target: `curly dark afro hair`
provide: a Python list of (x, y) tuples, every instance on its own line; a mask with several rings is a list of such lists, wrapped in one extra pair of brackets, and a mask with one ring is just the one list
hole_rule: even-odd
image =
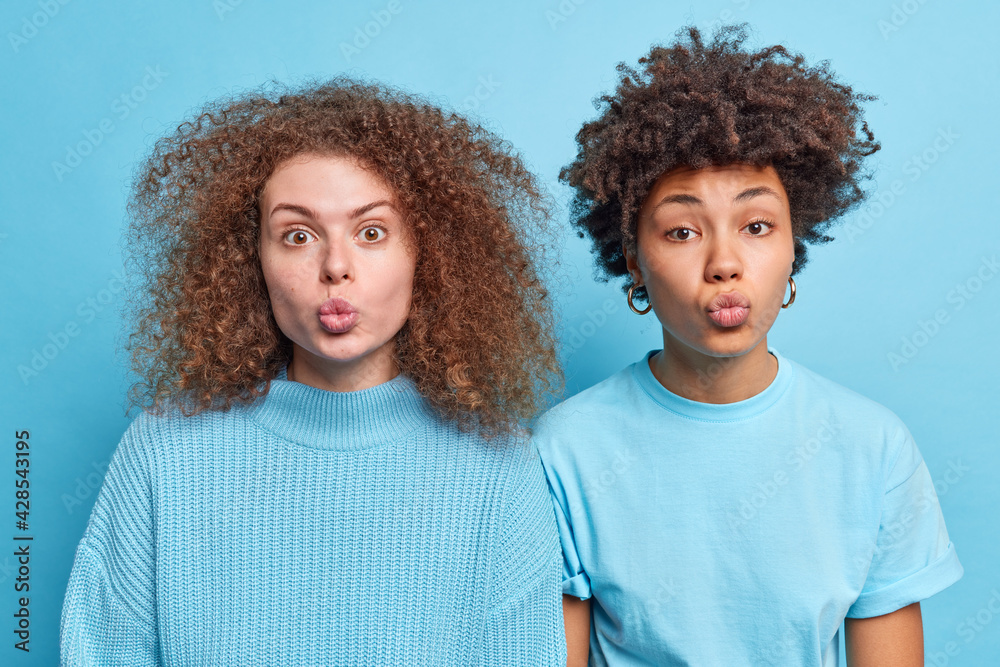
[[(834, 240), (824, 232), (830, 223), (866, 198), (859, 181), (870, 176), (861, 170), (862, 160), (880, 148), (863, 117), (859, 102), (876, 100), (875, 96), (851, 92), (851, 88), (835, 80), (827, 60), (808, 68), (803, 57), (778, 44), (753, 53), (741, 48), (747, 36), (747, 24), (721, 27), (707, 46), (697, 28), (689, 26), (679, 31), (674, 45), (653, 47), (640, 61), (641, 72), (621, 62), (616, 68), (621, 77), (614, 95), (602, 95), (594, 101), (601, 116), (583, 125), (576, 138), (579, 148), (576, 159), (560, 171), (560, 179), (576, 189), (571, 213), (574, 225), (591, 238), (605, 280), (628, 275), (622, 245), (635, 249), (637, 213), (658, 176), (680, 165), (695, 168), (736, 163), (774, 167), (788, 195), (796, 255), (793, 275), (807, 263), (806, 245)], [(645, 298), (644, 288), (635, 291)]]

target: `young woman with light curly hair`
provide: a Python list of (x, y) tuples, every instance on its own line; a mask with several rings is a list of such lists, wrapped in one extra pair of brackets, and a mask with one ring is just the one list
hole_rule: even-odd
[(825, 63), (812, 67), (780, 45), (754, 50), (745, 48), (746, 28), (729, 25), (707, 44), (695, 27), (682, 32), (674, 43), (653, 48), (636, 69), (622, 64), (617, 90), (600, 98), (600, 114), (577, 133), (579, 152), (561, 177), (577, 190), (574, 223), (591, 241), (605, 276), (622, 280), (623, 297), (637, 314), (653, 313), (662, 331), (663, 346), (546, 413), (534, 435), (551, 487), (564, 554), (563, 587), (570, 665), (620, 665), (837, 665), (842, 622), (849, 665), (923, 665), (920, 601), (954, 583), (963, 571), (945, 528), (931, 477), (908, 429), (892, 411), (803, 367), (768, 345), (767, 334), (779, 313), (797, 298), (793, 275), (806, 263), (806, 244), (832, 240), (824, 231), (862, 198), (863, 160), (878, 149), (858, 103), (872, 99), (837, 81)]
[(131, 294), (133, 367), (142, 380), (131, 396), (146, 409), (129, 427), (116, 451), (76, 556), (63, 611), (61, 635), (64, 665), (564, 665), (557, 531), (540, 462), (525, 441), (522, 425), (561, 383), (546, 292), (535, 269), (535, 237), (547, 225), (545, 198), (517, 155), (497, 137), (416, 97), (378, 85), (339, 79), (295, 89), (263, 90), (214, 103), (159, 142), (139, 172), (130, 200), (129, 271), (146, 279)]

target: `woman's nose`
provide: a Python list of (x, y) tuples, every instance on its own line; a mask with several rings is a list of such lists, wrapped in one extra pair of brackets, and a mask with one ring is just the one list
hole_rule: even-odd
[(734, 243), (726, 239), (717, 238), (710, 244), (705, 266), (705, 279), (710, 282), (726, 282), (740, 279), (742, 272), (742, 262)]
[(349, 280), (353, 278), (353, 267), (350, 249), (346, 243), (335, 242), (331, 242), (326, 251), (322, 268), (324, 280), (335, 284), (345, 280)]

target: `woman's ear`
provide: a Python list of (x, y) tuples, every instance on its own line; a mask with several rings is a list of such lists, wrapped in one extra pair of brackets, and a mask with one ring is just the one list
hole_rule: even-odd
[(623, 241), (622, 247), (622, 251), (626, 261), (627, 269), (631, 277), (633, 284), (638, 285), (642, 284), (641, 272), (639, 268), (636, 253), (631, 252), (627, 242)]

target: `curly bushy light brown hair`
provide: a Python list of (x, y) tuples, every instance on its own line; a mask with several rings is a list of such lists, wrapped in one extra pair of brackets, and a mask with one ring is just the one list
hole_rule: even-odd
[(133, 368), (142, 380), (131, 388), (132, 403), (156, 411), (175, 403), (188, 415), (250, 401), (266, 393), (281, 367), (291, 360), (292, 343), (276, 326), (259, 260), (260, 192), (277, 165), (304, 153), (353, 157), (384, 180), (394, 192), (418, 251), (411, 310), (395, 342), (395, 360), (439, 414), (465, 431), (476, 430), (489, 437), (513, 433), (562, 387), (550, 309), (535, 263), (548, 253), (541, 241), (549, 237), (549, 198), (509, 144), (487, 130), (422, 99), (383, 85), (343, 77), (290, 89), (273, 81), (258, 90), (214, 101), (157, 143), (137, 173), (129, 201), (128, 272), (143, 279), (130, 293), (131, 314), (137, 324), (128, 341)]
[[(560, 178), (576, 189), (571, 214), (581, 236), (589, 235), (605, 280), (628, 275), (622, 245), (635, 250), (637, 213), (658, 176), (679, 166), (696, 168), (737, 163), (774, 167), (788, 195), (793, 231), (795, 256), (793, 275), (807, 263), (806, 245), (834, 240), (824, 233), (831, 222), (865, 199), (859, 183), (869, 175), (860, 169), (863, 159), (881, 148), (868, 127), (858, 103), (877, 99), (836, 81), (827, 61), (807, 68), (803, 56), (791, 53), (779, 44), (752, 53), (741, 48), (747, 36), (747, 24), (722, 26), (708, 45), (694, 26), (680, 30), (672, 46), (655, 46), (640, 60), (641, 72), (621, 62), (617, 67), (620, 77), (615, 94), (599, 96), (594, 103), (602, 115), (582, 127), (576, 136), (579, 150), (576, 159), (560, 171)], [(645, 298), (644, 287), (635, 291)]]

